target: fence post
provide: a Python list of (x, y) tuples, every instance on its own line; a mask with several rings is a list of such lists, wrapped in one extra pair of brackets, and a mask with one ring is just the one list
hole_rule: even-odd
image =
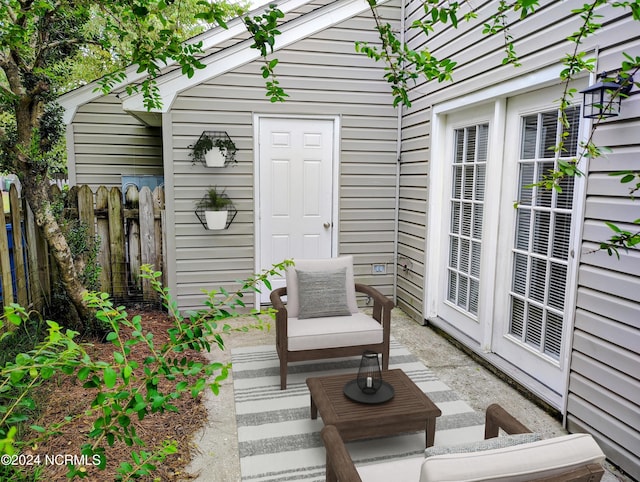
[(108, 293), (112, 293), (112, 278), (111, 251), (109, 231), (108, 208), (108, 202), (109, 194), (108, 189), (104, 186), (100, 186), (96, 192), (96, 204), (95, 208), (96, 218), (96, 230), (100, 245), (100, 249), (98, 253), (98, 261), (101, 267), (100, 278), (100, 291)]
[[(139, 199), (139, 218), (140, 230), (141, 252), (141, 258), (142, 264), (150, 264), (154, 270), (160, 269), (156, 264), (156, 246), (154, 238), (155, 229), (154, 214), (154, 205), (151, 190), (146, 186), (141, 189)], [(143, 300), (149, 301), (155, 298), (150, 282), (145, 279), (142, 284), (143, 292)]]
[(140, 270), (141, 266), (140, 235), (139, 210), (139, 194), (137, 186), (129, 185), (125, 193), (125, 215), (126, 233), (128, 249), (128, 271), (130, 278), (131, 286), (136, 290), (141, 290), (141, 285)]
[(12, 182), (9, 192), (11, 219), (12, 225), (13, 247), (13, 255), (15, 271), (16, 291), (17, 303), (26, 308), (28, 301), (28, 291), (25, 262), (22, 238), (22, 226), (20, 202), (16, 186)]
[(166, 244), (164, 243), (165, 239), (163, 235), (164, 217), (164, 199), (164, 187), (158, 186), (153, 190), (154, 213), (154, 234), (156, 254), (155, 269), (162, 271), (162, 283), (166, 288), (166, 263), (165, 259), (166, 253)]
[(108, 213), (109, 231), (112, 271), (112, 284), (113, 290), (112, 295), (116, 298), (121, 298), (125, 296), (126, 292), (126, 282), (125, 247), (124, 224), (122, 205), (122, 195), (119, 188), (113, 187), (109, 190), (108, 205)]
[(40, 276), (41, 270), (38, 261), (38, 241), (37, 232), (38, 228), (35, 221), (33, 212), (25, 198), (21, 207), (23, 207), (27, 247), (27, 253), (29, 277), (29, 281), (30, 307), (38, 311), (42, 308), (44, 298), (43, 285)]
[(1, 195), (0, 197), (0, 274), (2, 281), (2, 292), (3, 306), (7, 306), (14, 302), (13, 297), (12, 276), (10, 262), (8, 239), (6, 227), (6, 221), (4, 213), (4, 203)]

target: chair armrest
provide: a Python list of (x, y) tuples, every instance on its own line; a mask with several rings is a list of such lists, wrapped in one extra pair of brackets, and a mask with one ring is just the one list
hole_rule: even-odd
[(394, 306), (393, 302), (374, 287), (356, 282), (355, 287), (356, 292), (362, 293), (368, 295), (374, 301), (373, 310), (373, 318), (383, 325), (385, 329), (390, 328), (391, 311)]
[(273, 308), (277, 310), (284, 309), (286, 310), (282, 297), (287, 295), (287, 288), (282, 286), (281, 288), (277, 288), (270, 293), (270, 300), (273, 306)]
[(326, 465), (326, 482), (362, 482), (360, 477), (339, 433), (335, 426), (331, 425), (327, 425), (322, 429), (321, 434), (322, 439), (325, 446), (327, 456)]
[(486, 409), (485, 433), (484, 438), (487, 439), (497, 437), (500, 429), (503, 429), (508, 435), (525, 433), (529, 433), (532, 431), (525, 426), (498, 404), (492, 404)]
[(288, 313), (285, 305), (282, 299), (287, 293), (286, 287), (281, 287), (274, 290), (270, 293), (270, 299), (273, 307), (276, 311), (275, 320), (276, 332), (276, 336), (278, 344), (286, 348), (287, 346)]

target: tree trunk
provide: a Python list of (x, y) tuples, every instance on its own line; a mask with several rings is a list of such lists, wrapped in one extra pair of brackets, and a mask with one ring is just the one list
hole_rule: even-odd
[(83, 295), (87, 290), (79, 280), (72, 254), (66, 239), (52, 211), (49, 196), (49, 183), (38, 176), (30, 176), (26, 178), (20, 176), (20, 180), (23, 187), (22, 191), (33, 212), (36, 223), (41, 229), (59, 269), (62, 284), (68, 296), (78, 313), (80, 320), (81, 327), (72, 327), (83, 329), (92, 328), (93, 312), (84, 301)]

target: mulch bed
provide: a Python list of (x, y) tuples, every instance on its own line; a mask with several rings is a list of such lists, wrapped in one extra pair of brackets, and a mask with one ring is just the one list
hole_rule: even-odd
[[(145, 447), (135, 446), (130, 447), (118, 441), (110, 448), (105, 440), (102, 446), (106, 448), (107, 466), (103, 471), (89, 464), (85, 466), (88, 476), (85, 480), (107, 481), (114, 480), (117, 474), (116, 470), (122, 461), (132, 462), (130, 452), (144, 450), (150, 453), (165, 440), (169, 439), (178, 441), (177, 454), (169, 455), (151, 476), (137, 480), (186, 480), (190, 477), (183, 471), (191, 459), (191, 437), (206, 421), (207, 411), (200, 397), (193, 399), (188, 391), (181, 398), (172, 402), (179, 411), (149, 414), (140, 422), (134, 414), (132, 420), (138, 436), (146, 443)], [(37, 424), (44, 425), (63, 420), (65, 416), (84, 413), (96, 395), (96, 389), (83, 389), (81, 381), (74, 377), (59, 377), (41, 388), (39, 395), (42, 412)], [(31, 449), (31, 454), (39, 454), (43, 461), (46, 454), (53, 456), (68, 455), (80, 457), (82, 445), (94, 441), (86, 436), (91, 430), (94, 417), (82, 415), (62, 429), (62, 433), (42, 442)], [(166, 313), (158, 311), (138, 311), (128, 310), (130, 317), (141, 314), (143, 327), (154, 334), (154, 344), (159, 347), (167, 338), (166, 331), (172, 324)], [(41, 480), (66, 481), (67, 467), (61, 464), (40, 464), (44, 472)], [(112, 360), (115, 347), (110, 343), (94, 342), (89, 352), (94, 360)], [(140, 345), (135, 345), (129, 358), (138, 361), (141, 367), (148, 351)], [(207, 362), (203, 354), (195, 351), (184, 355), (192, 359)], [(159, 388), (163, 393), (170, 386), (165, 382), (160, 382)]]

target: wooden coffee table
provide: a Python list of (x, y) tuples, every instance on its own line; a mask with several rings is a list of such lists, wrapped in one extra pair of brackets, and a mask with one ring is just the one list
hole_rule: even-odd
[(387, 402), (379, 404), (366, 404), (353, 401), (343, 394), (344, 384), (356, 378), (355, 374), (308, 378), (306, 382), (311, 394), (311, 418), (316, 419), (319, 411), (325, 425), (334, 425), (339, 431), (344, 441), (393, 435), (408, 432), (425, 430), (426, 438), (426, 447), (432, 446), (434, 442), (436, 417), (441, 416), (441, 411), (409, 378), (401, 369), (383, 371), (383, 380), (394, 388), (395, 396)]

